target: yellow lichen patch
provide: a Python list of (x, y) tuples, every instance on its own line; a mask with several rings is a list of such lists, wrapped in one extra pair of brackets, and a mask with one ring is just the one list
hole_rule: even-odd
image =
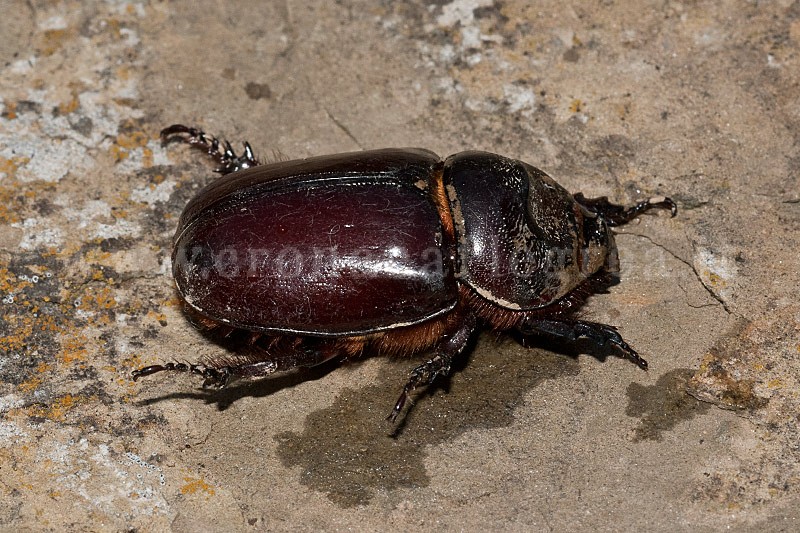
[(77, 361), (87, 361), (88, 351), (86, 347), (88, 341), (87, 337), (80, 333), (74, 335), (65, 337), (61, 339), (61, 351), (59, 355), (59, 360), (65, 364), (71, 364)]
[[(146, 147), (150, 137), (143, 131), (128, 131), (119, 134), (115, 142), (112, 146), (110, 150), (115, 162), (119, 162), (127, 158), (133, 150)], [(145, 159), (149, 158), (152, 162), (152, 151), (147, 150), (149, 153), (149, 157), (145, 152)]]
[(110, 149), (111, 154), (114, 159), (115, 163), (119, 163), (125, 159), (129, 156), (129, 152), (118, 145), (113, 144)]
[(154, 159), (152, 150), (146, 147), (143, 147), (142, 152), (142, 166), (148, 168), (153, 166), (153, 161)]
[(130, 131), (132, 132), (121, 133), (117, 138), (116, 142), (120, 147), (128, 149), (140, 148), (145, 146), (149, 140), (149, 136), (143, 131)]
[[(88, 287), (80, 297), (80, 300), (77, 306), (80, 309), (86, 311), (93, 311), (113, 309), (117, 306), (117, 302), (114, 297), (112, 289), (107, 286), (101, 287)], [(101, 281), (105, 281), (101, 274), (101, 278), (92, 278)]]
[(141, 356), (137, 354), (132, 354), (121, 361), (123, 365), (129, 368), (139, 368), (143, 366)]
[(772, 379), (767, 382), (767, 387), (771, 389), (783, 388), (784, 384), (783, 380), (778, 378), (774, 378), (776, 379)]
[(163, 305), (172, 308), (176, 308), (183, 309), (184, 301), (179, 297), (174, 294), (167, 299), (163, 301)]
[[(98, 269), (91, 272), (91, 279), (94, 281), (99, 281), (109, 283), (107, 284), (112, 285), (115, 283), (115, 279), (110, 277), (106, 277), (105, 273), (102, 269)], [(112, 264), (108, 266), (113, 266)]]
[(151, 321), (157, 322), (164, 327), (167, 323), (167, 316), (163, 313), (158, 313), (152, 310), (147, 311), (146, 320)]
[(61, 331), (61, 327), (57, 323), (55, 317), (48, 315), (38, 317), (38, 320), (36, 324), (39, 330), (43, 332), (49, 332), (53, 333)]
[(112, 208), (112, 213), (111, 213), (115, 220), (124, 219), (128, 218), (130, 214), (129, 211), (118, 207), (114, 207), (116, 208)]
[(714, 287), (724, 287), (728, 284), (721, 276), (714, 272), (707, 270), (703, 272), (705, 278), (708, 279), (709, 284)]
[(11, 293), (15, 294), (32, 285), (30, 281), (18, 279), (16, 275), (8, 270), (6, 267), (0, 267), (0, 293)]
[(78, 109), (80, 104), (77, 95), (77, 94), (74, 90), (70, 100), (63, 102), (58, 105), (58, 110), (61, 115), (65, 115), (70, 114), (74, 112)]
[(40, 181), (23, 183), (15, 178), (17, 171), (31, 160), (27, 157), (18, 157), (6, 158), (0, 157), (0, 223), (11, 223), (20, 222), (23, 217), (22, 213), (29, 201), (39, 197), (41, 193), (55, 189), (56, 184)]
[(40, 51), (42, 55), (49, 56), (55, 53), (74, 33), (72, 30), (64, 28), (65, 29), (51, 29), (45, 31), (41, 38), (41, 45)]
[(95, 249), (91, 249), (85, 253), (84, 258), (88, 264), (97, 264), (103, 266), (112, 266), (111, 258), (112, 254), (109, 252), (94, 248)]
[(34, 321), (27, 317), (4, 317), (6, 321), (11, 324), (11, 332), (4, 336), (0, 337), (0, 352), (22, 351), (27, 345), (27, 341), (33, 332), (34, 328)]
[(38, 388), (44, 381), (42, 374), (46, 373), (52, 366), (43, 362), (36, 366), (35, 372), (39, 374), (18, 385), (17, 388), (18, 392), (23, 393), (28, 393)]
[(121, 30), (122, 26), (121, 21), (115, 18), (110, 18), (106, 20), (107, 24), (106, 27), (107, 31), (109, 31), (113, 38), (117, 40), (122, 39), (122, 35)]
[(43, 382), (42, 376), (36, 376), (32, 378), (21, 383), (17, 387), (17, 391), (21, 393), (28, 393), (33, 391), (37, 389)]
[(180, 490), (182, 494), (194, 494), (198, 492), (205, 492), (209, 495), (214, 495), (215, 493), (214, 488), (201, 478), (184, 477), (185, 485)]
[(20, 415), (41, 418), (54, 421), (63, 421), (68, 413), (77, 406), (89, 400), (89, 397), (67, 394), (56, 399), (49, 405), (38, 404), (9, 410), (9, 416)]
[(130, 79), (131, 75), (131, 69), (127, 65), (123, 65), (118, 67), (115, 71), (115, 75), (117, 79), (122, 80), (126, 80)]
[(8, 158), (4, 157), (0, 157), (0, 174), (4, 174), (8, 177), (13, 177), (17, 173), (17, 169), (26, 164), (31, 160), (30, 157), (18, 156), (20, 157), (14, 157)]
[(718, 353), (706, 353), (701, 363), (699, 370), (689, 382), (689, 388), (702, 396), (706, 397), (724, 407), (735, 409), (757, 409), (765, 406), (769, 399), (760, 397), (756, 393), (756, 380), (737, 378), (726, 364), (727, 359), (721, 359)]
[(16, 111), (18, 106), (17, 102), (5, 102), (3, 111), (1, 116), (9, 120), (13, 120), (17, 118), (17, 114)]
[(579, 113), (583, 111), (585, 107), (585, 103), (582, 100), (578, 99), (573, 99), (571, 103), (570, 102), (569, 111), (572, 113)]

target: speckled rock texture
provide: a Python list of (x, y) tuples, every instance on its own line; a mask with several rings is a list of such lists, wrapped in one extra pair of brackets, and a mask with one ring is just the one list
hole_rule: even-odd
[[(800, 1), (530, 2), (519, 0), (225, 2), (3, 1), (0, 5), (0, 530), (65, 531), (459, 530), (706, 531), (721, 529), (787, 531), (800, 530), (800, 105)], [(183, 205), (214, 176), (212, 164), (186, 145), (161, 145), (157, 132), (179, 121), (238, 142), (248, 139), (262, 156), (292, 158), (380, 147), (420, 146), (444, 155), (479, 148), (524, 160), (548, 172), (569, 190), (626, 203), (668, 193), (680, 205), (678, 217), (646, 216), (618, 231), (622, 282), (588, 300), (583, 316), (614, 325), (651, 362), (647, 373), (621, 358), (600, 360), (558, 344), (522, 347), (511, 339), (484, 334), (447, 382), (421, 395), (399, 428), (383, 421), (414, 361), (371, 358), (285, 374), (216, 391), (203, 391), (196, 376), (163, 374), (133, 383), (131, 370), (164, 361), (194, 361), (225, 352), (188, 324), (170, 276), (171, 237)]]

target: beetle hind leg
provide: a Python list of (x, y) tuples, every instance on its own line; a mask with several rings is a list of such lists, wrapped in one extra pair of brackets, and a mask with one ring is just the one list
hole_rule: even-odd
[(574, 195), (575, 201), (590, 210), (603, 217), (609, 226), (617, 226), (625, 224), (629, 222), (638, 216), (652, 209), (668, 209), (673, 217), (677, 214), (677, 207), (674, 201), (667, 197), (656, 197), (638, 203), (631, 207), (627, 207), (609, 202), (606, 196), (595, 198), (585, 198), (581, 192)]
[(250, 341), (240, 352), (210, 359), (200, 364), (192, 364), (180, 362), (171, 362), (146, 367), (133, 371), (130, 377), (134, 380), (164, 371), (191, 373), (203, 377), (203, 388), (224, 388), (237, 379), (250, 379), (266, 377), (277, 372), (287, 371), (299, 367), (311, 367), (324, 362), (340, 354), (334, 343), (327, 342), (307, 343), (301, 338), (277, 336), (268, 338), (258, 337)]
[(230, 381), (231, 375), (229, 367), (224, 367), (216, 368), (209, 366), (194, 364), (169, 362), (162, 365), (153, 365), (136, 370), (131, 374), (133, 381), (137, 381), (139, 378), (148, 376), (158, 372), (167, 371), (192, 373), (204, 377), (203, 387), (214, 386), (212, 387), (222, 388)]
[(445, 376), (449, 374), (452, 362), (465, 348), (477, 326), (476, 319), (469, 314), (458, 327), (437, 350), (436, 354), (429, 360), (413, 369), (397, 400), (393, 409), (386, 419), (391, 422), (395, 421), (407, 402), (411, 393), (418, 387), (422, 385), (430, 385), (440, 376)]
[(237, 156), (229, 142), (225, 140), (221, 141), (215, 137), (207, 134), (201, 129), (179, 124), (175, 124), (161, 130), (160, 135), (163, 141), (167, 141), (175, 135), (184, 141), (203, 150), (215, 160), (220, 166), (215, 170), (223, 175), (260, 165), (260, 161), (256, 158), (249, 143), (244, 142), (244, 151), (241, 156)]
[(523, 321), (517, 328), (523, 335), (539, 334), (571, 341), (576, 341), (580, 339), (587, 339), (602, 347), (609, 345), (613, 347), (621, 353), (623, 357), (635, 363), (642, 369), (646, 370), (648, 366), (647, 361), (625, 342), (614, 326), (593, 322), (579, 320), (565, 319), (559, 320), (534, 318)]

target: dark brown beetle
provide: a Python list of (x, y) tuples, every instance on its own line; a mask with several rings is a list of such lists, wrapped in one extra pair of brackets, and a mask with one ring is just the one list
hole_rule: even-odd
[(164, 370), (193, 372), (205, 377), (204, 386), (224, 386), (234, 377), (259, 377), (301, 366), (312, 366), (337, 356), (354, 357), (365, 351), (407, 355), (433, 349), (435, 355), (412, 371), (389, 418), (395, 420), (413, 389), (448, 374), (452, 363), (480, 326), (573, 340), (581, 338), (612, 347), (644, 369), (648, 364), (620, 336), (613, 326), (575, 319), (571, 315), (587, 296), (607, 283), (610, 274), (618, 271), (618, 256), (611, 227), (624, 224), (651, 208), (665, 208), (674, 216), (677, 208), (670, 198), (650, 199), (627, 209), (602, 198), (588, 199), (579, 193), (573, 196), (542, 171), (523, 162), (484, 152), (462, 152), (444, 160), (423, 149), (389, 149), (341, 154), (261, 165), (246, 142), (243, 156), (236, 156), (230, 145), (194, 128), (174, 124), (160, 133), (165, 140), (175, 135), (201, 148), (218, 161), (223, 177), (204, 188), (184, 209), (174, 240), (173, 272), (179, 292), (199, 325), (227, 335), (246, 332), (248, 349), (237, 359), (225, 357), (202, 364), (168, 363), (135, 370), (134, 379)]

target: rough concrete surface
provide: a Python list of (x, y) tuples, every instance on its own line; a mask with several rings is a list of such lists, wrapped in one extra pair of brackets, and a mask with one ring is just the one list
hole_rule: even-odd
[[(393, 1), (147, 2), (0, 1), (0, 529), (9, 531), (506, 530), (800, 530), (800, 262), (796, 255), (800, 241), (800, 1), (531, 1), (515, 0)], [(195, 125), (234, 141), (248, 140), (265, 156), (300, 157), (389, 146), (421, 146), (445, 155), (472, 148), (493, 151), (539, 165), (568, 189), (625, 203), (667, 193), (680, 205), (677, 218), (650, 214), (618, 231), (622, 282), (588, 300), (583, 315), (615, 326), (651, 363), (647, 373), (619, 357), (602, 360), (561, 345), (521, 346), (512, 339), (484, 334), (448, 382), (421, 395), (395, 434), (383, 419), (415, 361), (372, 358), (297, 372), (216, 392), (201, 390), (195, 376), (161, 374), (133, 384), (131, 370), (170, 359), (192, 361), (223, 351), (195, 330), (183, 316), (170, 273), (170, 243), (179, 213), (198, 188), (214, 179), (211, 163), (183, 144), (160, 145), (158, 131), (175, 121)]]

